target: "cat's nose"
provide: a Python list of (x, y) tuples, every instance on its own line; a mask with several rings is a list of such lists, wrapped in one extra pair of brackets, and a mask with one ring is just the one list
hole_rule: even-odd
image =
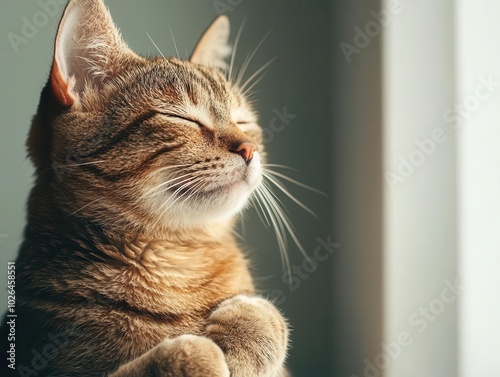
[(257, 148), (255, 144), (253, 143), (247, 142), (243, 142), (245, 143), (242, 143), (232, 151), (241, 155), (247, 164), (249, 164), (253, 157), (253, 155)]

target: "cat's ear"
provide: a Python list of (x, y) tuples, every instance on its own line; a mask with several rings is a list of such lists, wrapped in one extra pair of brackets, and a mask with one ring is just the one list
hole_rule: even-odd
[(215, 67), (224, 70), (227, 68), (227, 64), (225, 60), (231, 53), (231, 48), (228, 43), (230, 32), (230, 25), (228, 17), (223, 15), (217, 18), (204, 33), (197, 44), (191, 57), (191, 62), (211, 67)]
[(127, 46), (122, 38), (102, 0), (70, 0), (65, 10), (59, 25), (55, 45), (54, 57), (51, 72), (50, 81), (53, 93), (58, 101), (62, 106), (70, 106), (81, 99), (85, 89), (89, 85), (99, 89), (110, 78), (116, 76), (122, 68), (123, 59), (135, 55)]

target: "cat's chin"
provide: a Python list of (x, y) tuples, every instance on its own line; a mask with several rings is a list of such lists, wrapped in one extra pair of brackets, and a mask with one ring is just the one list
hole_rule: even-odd
[(215, 187), (197, 191), (195, 195), (185, 195), (184, 200), (175, 200), (174, 204), (166, 208), (166, 203), (173, 202), (171, 194), (167, 194), (160, 202), (156, 200), (155, 203), (149, 203), (150, 209), (153, 213), (159, 226), (173, 230), (189, 229), (205, 227), (220, 223), (228, 222), (238, 213), (246, 207), (253, 192), (262, 183), (262, 175), (260, 158), (257, 152), (254, 159), (246, 169), (245, 173), (243, 178), (223, 182)]
[(173, 230), (201, 228), (229, 221), (248, 204), (249, 199), (252, 194), (253, 190), (247, 183), (236, 183), (216, 189), (201, 193), (197, 197), (178, 204), (167, 213), (164, 214), (160, 220), (162, 226)]

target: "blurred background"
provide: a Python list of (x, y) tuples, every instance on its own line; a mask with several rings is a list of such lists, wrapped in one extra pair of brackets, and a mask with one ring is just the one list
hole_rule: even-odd
[[(383, 0), (288, 1), (280, 0), (146, 0), (140, 2), (105, 0), (131, 49), (145, 55), (158, 55), (147, 32), (166, 56), (189, 55), (202, 32), (218, 14), (227, 13), (233, 25), (232, 40), (244, 22), (236, 58), (236, 68), (260, 45), (251, 61), (246, 78), (276, 56), (256, 88), (255, 97), (270, 163), (283, 164), (295, 169), (278, 171), (326, 193), (326, 197), (290, 184), (290, 191), (317, 214), (318, 220), (281, 194), (299, 241), (311, 258), (306, 260), (290, 237), (288, 251), (292, 268), (291, 277), (284, 274), (274, 231), (263, 225), (253, 208), (246, 211), (239, 230), (253, 263), (255, 280), (263, 293), (273, 299), (290, 321), (293, 331), (288, 363), (294, 376), (315, 377), (492, 377), (500, 374), (500, 299), (500, 91), (500, 2), (493, 0)], [(26, 199), (32, 183), (32, 168), (25, 156), (25, 139), (51, 64), (53, 40), (65, 0), (23, 1), (1, 0), (0, 19), (0, 276), (6, 284), (7, 261), (15, 259), (24, 224)], [(0, 290), (0, 309), (6, 309), (6, 290)]]

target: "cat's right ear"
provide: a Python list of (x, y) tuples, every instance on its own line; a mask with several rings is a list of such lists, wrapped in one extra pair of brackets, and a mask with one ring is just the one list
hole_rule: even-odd
[(202, 36), (195, 48), (190, 60), (192, 62), (210, 67), (214, 67), (223, 70), (227, 69), (227, 64), (225, 60), (231, 53), (231, 48), (228, 43), (230, 31), (230, 23), (228, 17), (224, 15), (217, 18), (209, 27)]
[(52, 92), (60, 105), (68, 107), (79, 103), (87, 89), (99, 89), (111, 78), (119, 74), (123, 67), (123, 60), (132, 56), (137, 57), (128, 47), (123, 40), (102, 0), (70, 0), (65, 10), (59, 25), (55, 45), (54, 55), (50, 78)]

